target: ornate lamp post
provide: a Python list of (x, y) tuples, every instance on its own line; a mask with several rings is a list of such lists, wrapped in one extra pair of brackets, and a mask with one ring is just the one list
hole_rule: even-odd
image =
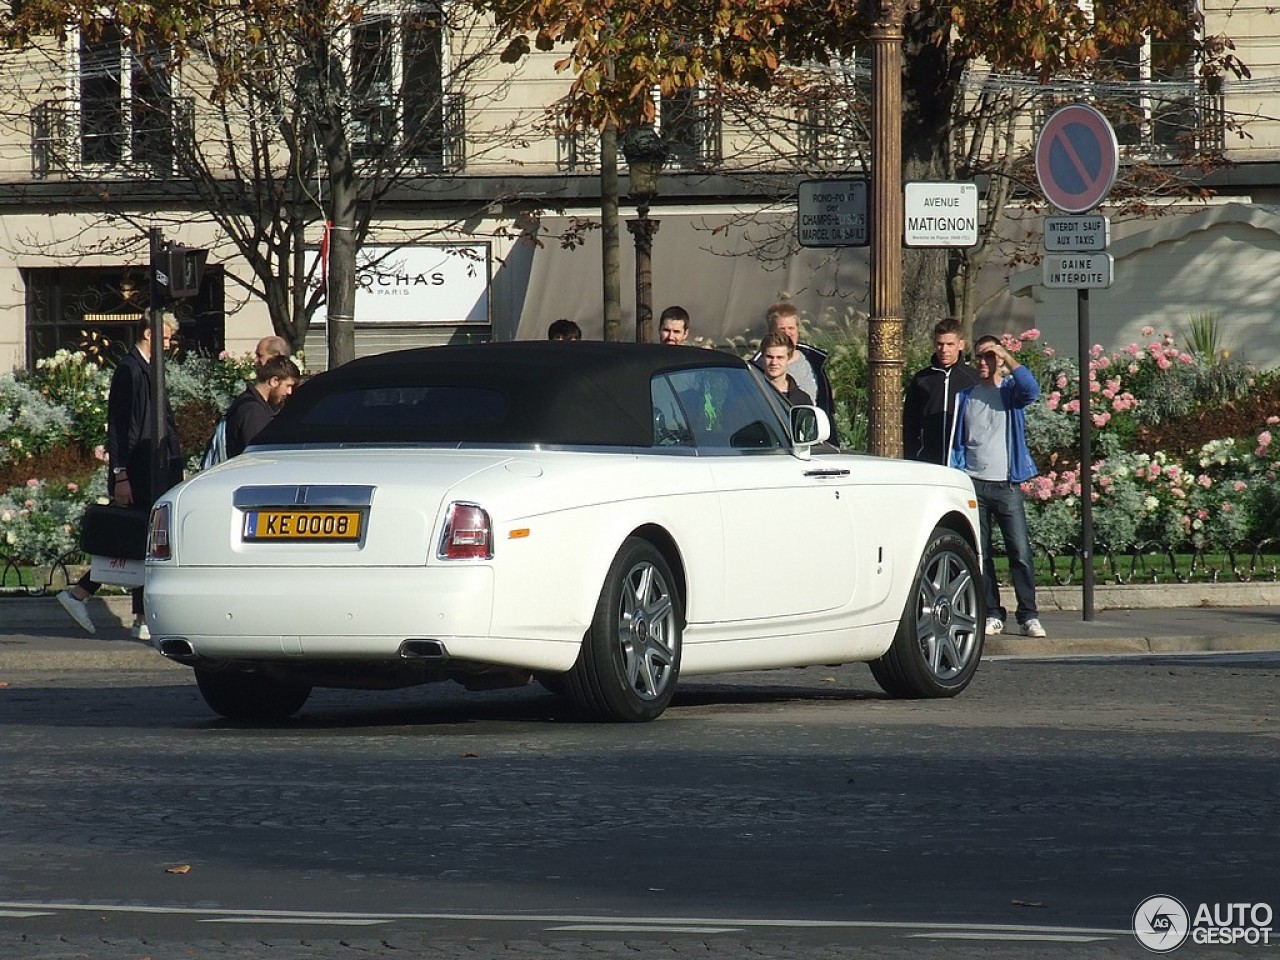
[(872, 64), (872, 161), (870, 205), (871, 259), (871, 309), (868, 344), (871, 404), (870, 417), (870, 445), (872, 454), (902, 457), (902, 420), (901, 377), (905, 364), (901, 242), (904, 226), (901, 126), (902, 100), (903, 34), (906, 0), (869, 0), (872, 23), (868, 35)]
[(636, 342), (654, 342), (652, 280), (652, 263), (651, 258), (654, 234), (658, 231), (660, 221), (648, 218), (649, 206), (658, 195), (660, 174), (667, 158), (666, 146), (651, 127), (641, 127), (630, 131), (623, 137), (622, 150), (629, 169), (629, 196), (637, 205), (637, 218), (627, 220), (627, 228), (634, 238), (635, 249), (636, 297)]

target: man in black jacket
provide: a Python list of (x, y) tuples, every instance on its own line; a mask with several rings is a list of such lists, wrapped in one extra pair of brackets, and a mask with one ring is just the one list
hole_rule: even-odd
[(226, 452), (228, 458), (239, 455), (271, 420), (292, 392), (300, 377), (300, 369), (287, 356), (273, 356), (256, 369), (255, 382), (233, 400), (226, 412)]
[[(149, 319), (139, 321), (136, 344), (119, 362), (113, 374), (109, 391), (107, 416), (108, 494), (115, 503), (142, 511), (144, 516), (159, 496), (182, 479), (183, 469), (175, 419), (171, 407), (166, 412), (166, 430), (160, 460), (160, 484), (157, 490), (153, 483), (152, 470), (155, 459), (152, 437), (152, 412), (151, 379), (152, 334)], [(96, 632), (85, 602), (100, 586), (86, 573), (74, 586), (57, 594), (58, 601), (77, 624), (90, 633)], [(132, 590), (134, 620), (132, 635), (134, 639), (149, 640), (149, 632), (145, 622), (142, 588)], [(163, 352), (168, 346), (174, 331), (172, 322), (163, 323)]]
[(978, 376), (975, 370), (964, 362), (964, 341), (962, 337), (962, 323), (958, 318), (948, 317), (938, 321), (933, 330), (934, 354), (930, 365), (914, 375), (906, 391), (903, 415), (903, 452), (904, 458), (947, 465), (957, 397), (960, 391), (977, 383)]

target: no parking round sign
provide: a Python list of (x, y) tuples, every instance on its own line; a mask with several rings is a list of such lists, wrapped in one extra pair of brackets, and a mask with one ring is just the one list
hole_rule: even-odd
[(1035, 163), (1037, 177), (1046, 199), (1058, 209), (1071, 214), (1086, 213), (1098, 205), (1108, 194), (1118, 173), (1118, 143), (1112, 126), (1102, 113), (1087, 104), (1072, 104), (1061, 108), (1052, 114), (1043, 126), (1036, 144)]

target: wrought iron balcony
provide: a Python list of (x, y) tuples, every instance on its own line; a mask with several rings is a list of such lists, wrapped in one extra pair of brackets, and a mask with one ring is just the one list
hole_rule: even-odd
[[(1145, 82), (1096, 83), (1090, 86), (1091, 101), (1109, 120), (1115, 132), (1122, 158), (1126, 160), (1175, 161), (1190, 154), (1203, 153), (1214, 154), (1225, 150), (1225, 116), (1224, 97), (1220, 87), (1210, 89), (1198, 80), (1178, 81), (1162, 80)], [(1074, 100), (1067, 97), (1048, 97), (1042, 107), (1037, 127), (1059, 106)]]
[(33, 176), (38, 180), (58, 176), (90, 176), (117, 179), (168, 179), (181, 175), (175, 163), (179, 150), (189, 150), (193, 139), (194, 102), (191, 98), (173, 97), (157, 100), (49, 100), (36, 105), (31, 114)]
[[(88, 177), (125, 180), (173, 179), (184, 176), (181, 158), (190, 156), (194, 147), (194, 98), (176, 97), (159, 101), (127, 100), (49, 100), (36, 105), (30, 114), (33, 177), (40, 180), (55, 177)], [(464, 98), (452, 94), (441, 99), (438, 109), (402, 127), (403, 115), (397, 107), (370, 106), (358, 112), (351, 132), (354, 155), (369, 161), (390, 150), (416, 164), (422, 173), (458, 172), (466, 166)]]
[[(722, 113), (718, 106), (705, 99), (682, 101), (667, 98), (662, 103), (660, 123), (656, 126), (668, 155), (666, 168), (675, 171), (698, 171), (719, 168), (723, 163)], [(590, 172), (599, 169), (599, 133), (594, 130), (582, 131), (576, 130), (557, 134), (557, 169), (568, 172)], [(619, 160), (624, 159), (619, 147)]]

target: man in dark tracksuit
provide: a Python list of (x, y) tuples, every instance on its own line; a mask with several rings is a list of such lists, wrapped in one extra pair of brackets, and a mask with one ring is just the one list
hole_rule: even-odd
[(957, 393), (979, 382), (977, 372), (963, 361), (964, 341), (961, 336), (962, 326), (960, 319), (948, 317), (941, 320), (934, 327), (933, 336), (935, 351), (930, 366), (923, 368), (914, 375), (906, 391), (903, 415), (903, 454), (906, 459), (944, 464), (948, 464)]

